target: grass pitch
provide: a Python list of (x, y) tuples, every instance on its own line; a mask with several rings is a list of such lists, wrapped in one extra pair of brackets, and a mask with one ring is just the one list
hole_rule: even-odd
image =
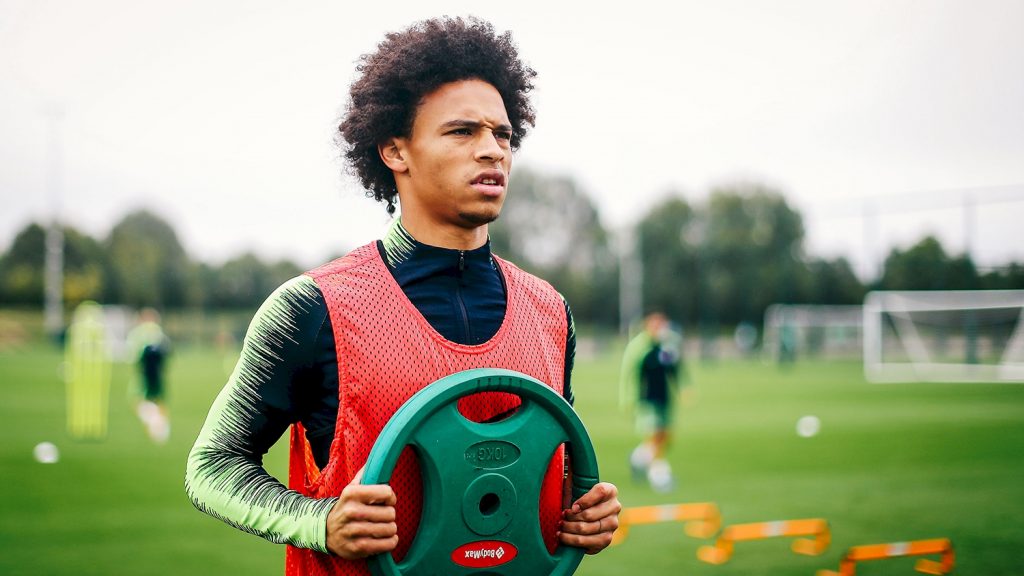
[[(811, 575), (819, 568), (835, 569), (842, 554), (851, 545), (950, 537), (957, 552), (956, 574), (1019, 573), (1024, 536), (1024, 385), (866, 385), (858, 363), (805, 362), (783, 369), (754, 362), (690, 363), (689, 403), (679, 403), (671, 459), (678, 482), (674, 494), (659, 494), (631, 480), (625, 460), (636, 440), (631, 420), (616, 409), (618, 358), (611, 352), (596, 359), (579, 359), (574, 379), (578, 408), (598, 448), (603, 478), (618, 484), (625, 506), (710, 501), (720, 506), (724, 524), (820, 517), (830, 521), (833, 543), (821, 557), (798, 556), (790, 551), (788, 538), (738, 543), (732, 561), (717, 567), (698, 562), (695, 550), (708, 542), (684, 536), (680, 523), (635, 526), (623, 544), (584, 561), (578, 575)], [(128, 366), (118, 366), (111, 393), (109, 438), (103, 442), (84, 443), (71, 440), (65, 432), (63, 384), (59, 375), (60, 353), (42, 344), (0, 351), (0, 487), (0, 575), (282, 574), (283, 548), (231, 528), (193, 509), (182, 488), (185, 457), (232, 363), (231, 354), (209, 349), (179, 349), (170, 361), (168, 379), (172, 432), (168, 445), (152, 445), (134, 414)], [(857, 568), (862, 575), (913, 573), (911, 559), (866, 563)], [(43, 465), (33, 460), (33, 446), (46, 440), (57, 444), (60, 463)], [(821, 432), (808, 439), (796, 435), (796, 421), (809, 413), (821, 418)], [(266, 466), (276, 476), (285, 478), (286, 455), (282, 441), (267, 457)]]

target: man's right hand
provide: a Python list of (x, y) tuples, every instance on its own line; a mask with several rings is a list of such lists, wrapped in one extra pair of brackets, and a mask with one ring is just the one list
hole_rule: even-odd
[(334, 554), (346, 559), (358, 559), (373, 555), (392, 551), (397, 546), (398, 540), (395, 508), (396, 498), (392, 488), (387, 485), (361, 485), (362, 470), (360, 470), (350, 484), (345, 487), (338, 500), (329, 513), (326, 530), (327, 548)]

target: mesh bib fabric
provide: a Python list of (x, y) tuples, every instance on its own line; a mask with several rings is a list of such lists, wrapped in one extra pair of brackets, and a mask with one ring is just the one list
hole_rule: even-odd
[[(505, 278), (508, 292), (505, 318), (497, 333), (485, 344), (470, 346), (448, 341), (435, 331), (400, 289), (387, 268), (373, 242), (309, 273), (324, 294), (334, 332), (339, 370), (339, 411), (328, 463), (322, 471), (317, 469), (300, 423), (292, 428), (289, 487), (313, 498), (337, 497), (365, 463), (376, 437), (399, 407), (418, 391), (442, 377), (471, 368), (498, 367), (519, 371), (550, 385), (556, 391), (562, 394), (567, 326), (564, 304), (559, 294), (545, 282), (495, 257)], [(401, 561), (414, 539), (421, 514), (422, 487), (413, 451), (407, 448), (398, 461), (390, 483), (397, 497), (396, 509), (399, 544), (393, 555)], [(365, 561), (349, 561), (330, 555), (289, 546), (286, 555), (286, 575), (369, 575)], [(560, 448), (549, 465), (540, 497), (541, 531), (550, 551), (556, 547), (555, 535), (562, 508), (563, 455)], [(512, 410), (521, 400), (505, 393), (481, 393), (460, 400), (459, 409), (468, 418), (481, 422)]]

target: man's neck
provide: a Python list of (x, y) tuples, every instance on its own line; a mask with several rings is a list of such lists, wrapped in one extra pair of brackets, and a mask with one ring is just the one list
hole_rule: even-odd
[[(450, 269), (457, 266), (461, 275), (462, 271), (473, 270), (481, 271), (486, 268), (496, 271), (488, 242), (478, 248), (470, 250), (452, 249), (428, 245), (413, 238), (404, 227), (400, 219), (394, 219), (387, 232), (380, 240), (381, 253), (387, 265), (401, 285), (404, 280), (424, 276), (443, 269)], [(415, 271), (410, 270), (407, 264), (416, 261)]]
[(392, 221), (387, 232), (381, 239), (384, 248), (385, 256), (391, 266), (409, 259), (418, 247), (448, 250), (459, 250), (471, 253), (476, 252), (483, 246), (487, 245), (487, 240), (478, 248), (449, 248), (420, 241), (409, 232), (405, 225), (404, 218), (399, 217)]
[(488, 225), (484, 224), (473, 228), (463, 228), (455, 226), (438, 226), (432, 223), (420, 220), (411, 215), (402, 215), (401, 224), (408, 234), (421, 243), (431, 246), (459, 250), (473, 250), (482, 246), (486, 243), (488, 236)]

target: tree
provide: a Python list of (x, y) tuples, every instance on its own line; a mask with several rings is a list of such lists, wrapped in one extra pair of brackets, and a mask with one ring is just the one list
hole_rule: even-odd
[(702, 272), (705, 276), (709, 302), (719, 321), (732, 324), (740, 321), (759, 322), (766, 307), (775, 302), (790, 303), (800, 301), (808, 283), (807, 270), (803, 263), (804, 228), (801, 215), (787, 204), (781, 193), (758, 184), (739, 184), (713, 190), (707, 206), (707, 228), (701, 250)]
[(702, 238), (703, 223), (689, 204), (683, 198), (673, 195), (654, 206), (638, 223), (637, 230), (643, 273), (643, 301), (647, 311), (661, 311), (674, 320), (687, 323), (697, 323), (701, 294), (699, 283), (701, 279), (697, 257)]
[(63, 293), (66, 306), (72, 308), (86, 300), (101, 300), (104, 293), (106, 261), (106, 255), (99, 241), (71, 227), (65, 227), (64, 232), (64, 278)]
[(967, 290), (981, 288), (981, 282), (976, 269), (969, 256), (963, 255), (952, 259), (946, 253), (938, 239), (932, 236), (927, 236), (905, 252), (894, 248), (885, 260), (883, 274), (879, 284), (883, 290)]
[[(44, 271), (46, 255), (46, 230), (38, 223), (31, 223), (17, 234), (10, 249), (0, 264), (0, 299), (6, 304), (32, 306), (42, 306), (44, 296)], [(63, 227), (63, 297), (66, 305), (70, 308), (87, 299), (98, 300), (103, 295), (104, 277), (104, 254), (102, 248), (96, 240), (72, 227)]]
[(254, 308), (259, 306), (278, 286), (301, 273), (301, 269), (293, 263), (284, 260), (268, 265), (252, 253), (246, 253), (226, 262), (218, 269), (203, 265), (200, 274), (205, 285), (206, 295), (205, 304), (210, 307), (225, 308)]
[(193, 269), (172, 227), (165, 221), (151, 212), (140, 210), (129, 214), (113, 227), (104, 245), (108, 255), (108, 273), (107, 300), (135, 306), (182, 307), (189, 303), (189, 285), (193, 278)]
[(834, 305), (838, 304), (851, 305), (862, 303), (866, 292), (864, 285), (860, 282), (846, 258), (838, 258), (834, 260), (818, 259), (812, 259), (807, 264), (809, 275), (809, 288), (804, 301), (811, 304)]
[(987, 272), (980, 278), (982, 288), (991, 290), (996, 289), (1024, 289), (1024, 265), (1014, 262), (1009, 264)]
[(41, 306), (43, 302), (44, 285), (43, 272), (45, 256), (45, 240), (46, 232), (40, 224), (32, 223), (18, 232), (0, 267), (0, 294), (4, 303), (11, 305)]
[(507, 201), (498, 220), (491, 225), (489, 231), (493, 251), (549, 281), (571, 304), (576, 322), (597, 323), (613, 327), (617, 321), (617, 278), (615, 258), (610, 246), (607, 232), (601, 223), (598, 212), (591, 199), (568, 177), (550, 177), (520, 167), (510, 184)]
[[(804, 228), (800, 214), (788, 206), (780, 193), (759, 185), (742, 184), (715, 189), (705, 204), (693, 207), (680, 197), (671, 196), (652, 208), (638, 224), (644, 273), (644, 302), (649, 310), (659, 309), (683, 323), (698, 324), (710, 332), (720, 323), (759, 322), (767, 306), (773, 303), (802, 301), (812, 291), (812, 277), (803, 259)], [(846, 262), (827, 267), (834, 277), (848, 284), (852, 275)]]

